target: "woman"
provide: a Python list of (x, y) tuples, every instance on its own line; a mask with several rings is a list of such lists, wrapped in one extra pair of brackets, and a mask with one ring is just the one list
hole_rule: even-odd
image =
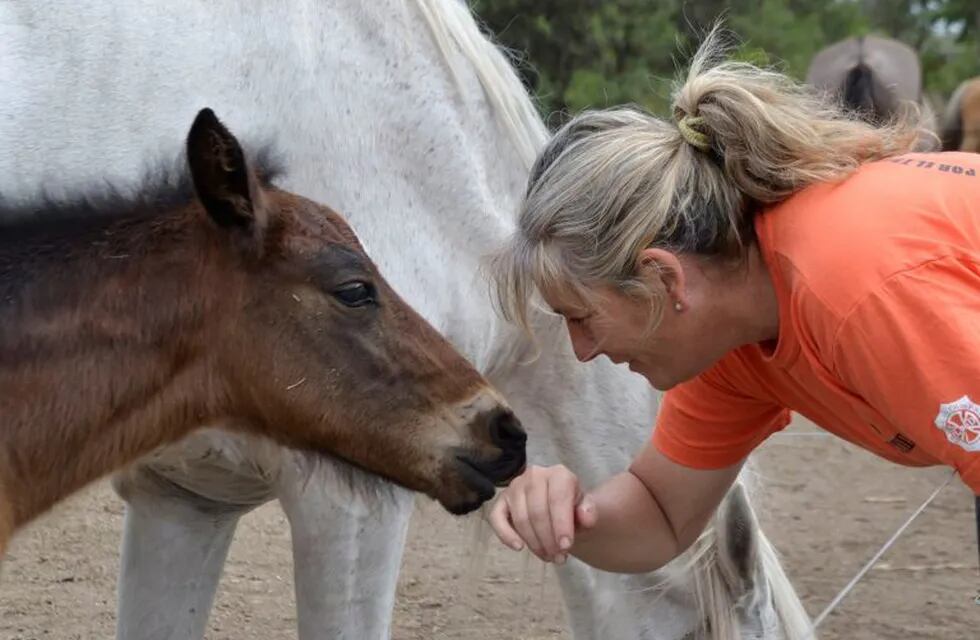
[(543, 560), (563, 563), (569, 553), (602, 570), (643, 573), (668, 563), (695, 541), (752, 450), (788, 423), (793, 409), (840, 437), (902, 465), (951, 465), (974, 493), (980, 493), (980, 289), (980, 155), (911, 153), (921, 132), (917, 113), (875, 129), (782, 75), (745, 64), (718, 61), (719, 41), (713, 34), (701, 48), (674, 100), (674, 123), (629, 108), (581, 114), (559, 130), (533, 168), (515, 237), (493, 265), (503, 313), (528, 327), (527, 308), (534, 294), (564, 317), (576, 355), (583, 363), (602, 354), (642, 375), (665, 394), (652, 439), (626, 471), (585, 492), (565, 467), (532, 467), (510, 484), (493, 507), (489, 518), (500, 540), (518, 550), (526, 546)]

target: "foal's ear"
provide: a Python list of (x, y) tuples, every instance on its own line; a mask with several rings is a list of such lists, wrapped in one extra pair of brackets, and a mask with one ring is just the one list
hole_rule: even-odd
[(219, 120), (211, 109), (205, 108), (198, 113), (187, 137), (187, 156), (196, 193), (212, 220), (222, 228), (244, 231), (253, 238), (260, 239), (265, 228), (268, 214), (263, 204), (263, 197), (256, 178), (248, 165), (243, 151), (237, 140)]

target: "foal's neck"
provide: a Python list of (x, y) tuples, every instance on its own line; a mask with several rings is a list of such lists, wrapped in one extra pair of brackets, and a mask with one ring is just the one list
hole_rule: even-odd
[(0, 547), (3, 543), (6, 509), (13, 530), (89, 482), (166, 443), (178, 439), (195, 426), (218, 416), (219, 383), (211, 377), (203, 345), (209, 341), (209, 325), (220, 315), (220, 296), (233, 295), (235, 281), (230, 282), (204, 225), (191, 219), (195, 212), (187, 209), (162, 216), (94, 221), (69, 228), (31, 224), (0, 229)]

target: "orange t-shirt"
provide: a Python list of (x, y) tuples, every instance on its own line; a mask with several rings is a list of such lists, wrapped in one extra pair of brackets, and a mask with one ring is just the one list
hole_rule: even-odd
[(666, 392), (652, 440), (660, 451), (677, 463), (696, 468), (720, 468), (739, 462), (770, 435), (786, 426), (792, 409), (831, 432), (882, 457), (908, 466), (948, 465), (957, 469), (964, 482), (980, 496), (980, 154), (912, 154), (867, 164), (842, 182), (809, 187), (756, 217), (757, 240), (773, 280), (779, 304), (779, 334), (774, 348), (751, 344), (732, 351), (701, 375)]

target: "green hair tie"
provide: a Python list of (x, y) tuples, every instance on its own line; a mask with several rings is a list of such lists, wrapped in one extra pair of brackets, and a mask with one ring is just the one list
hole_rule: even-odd
[(711, 148), (709, 136), (697, 128), (704, 124), (703, 118), (699, 116), (695, 116), (684, 115), (677, 123), (678, 128), (685, 141), (697, 149), (703, 152), (708, 152)]

